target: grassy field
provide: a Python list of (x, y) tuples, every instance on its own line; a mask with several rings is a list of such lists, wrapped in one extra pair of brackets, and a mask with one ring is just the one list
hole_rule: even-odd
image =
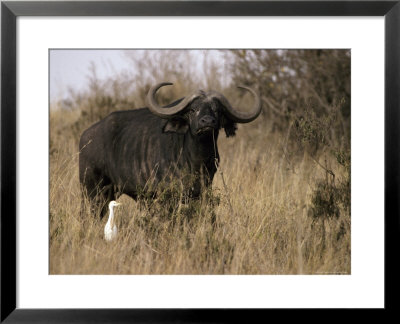
[(321, 149), (312, 155), (305, 153), (290, 155), (291, 147), (288, 146), (289, 134), (273, 132), (271, 127), (266, 127), (261, 118), (249, 124), (239, 126), (236, 137), (228, 138), (221, 132), (218, 142), (221, 164), (213, 182), (211, 198), (185, 204), (177, 202), (172, 207), (172, 212), (166, 212), (165, 202), (135, 201), (124, 195), (117, 200), (123, 204), (116, 212), (120, 236), (113, 242), (103, 241), (103, 229), (107, 219), (96, 219), (87, 212), (80, 216), (81, 196), (78, 175), (78, 148), (79, 134), (87, 125), (80, 125), (81, 112), (77, 110), (50, 109), (50, 274), (351, 274), (350, 208), (339, 202), (334, 204), (334, 212), (327, 210), (324, 217), (317, 217), (318, 201), (328, 201), (333, 196), (328, 184), (336, 184), (346, 177), (345, 169), (339, 164), (334, 156)]

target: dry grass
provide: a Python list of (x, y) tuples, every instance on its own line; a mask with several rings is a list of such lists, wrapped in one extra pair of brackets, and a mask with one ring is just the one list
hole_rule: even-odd
[[(240, 125), (236, 138), (227, 138), (221, 133), (218, 143), (221, 159), (221, 166), (214, 179), (212, 199), (202, 199), (185, 205), (178, 203), (169, 215), (160, 203), (137, 202), (124, 195), (118, 200), (124, 204), (116, 212), (120, 234), (116, 240), (110, 243), (103, 241), (103, 229), (107, 219), (99, 220), (88, 214), (80, 215), (81, 196), (78, 177), (78, 133), (72, 126), (80, 117), (77, 111), (51, 110), (50, 195), (50, 274), (289, 274), (350, 273), (350, 212), (339, 205), (339, 218), (314, 219), (309, 215), (316, 183), (327, 176), (325, 170), (306, 154), (289, 159), (284, 153), (286, 138), (266, 130), (261, 119), (247, 125)], [(335, 173), (337, 180), (345, 174), (332, 156), (321, 152), (326, 162)]]

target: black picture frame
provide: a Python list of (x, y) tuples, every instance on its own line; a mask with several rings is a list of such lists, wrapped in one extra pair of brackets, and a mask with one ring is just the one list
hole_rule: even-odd
[(147, 1), (114, 2), (110, 1), (71, 2), (55, 1), (21, 2), (5, 1), (1, 3), (1, 318), (1, 322), (10, 323), (26, 323), (30, 322), (45, 323), (75, 323), (98, 322), (106, 323), (149, 322), (177, 322), (181, 323), (208, 322), (235, 322), (243, 315), (251, 322), (251, 318), (263, 318), (267, 309), (240, 310), (216, 309), (211, 310), (187, 309), (16, 309), (16, 189), (16, 61), (16, 19), (20, 16), (384, 16), (385, 20), (385, 203), (385, 311), (396, 310), (397, 305), (395, 297), (399, 287), (398, 270), (393, 264), (398, 257), (400, 220), (399, 215), (400, 206), (399, 183), (399, 161), (400, 149), (399, 140), (400, 66), (400, 0), (395, 1)]

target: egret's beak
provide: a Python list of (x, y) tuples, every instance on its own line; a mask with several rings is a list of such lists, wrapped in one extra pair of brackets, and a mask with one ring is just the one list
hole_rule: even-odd
[(115, 205), (118, 206), (123, 204), (121, 203), (119, 203), (117, 201)]

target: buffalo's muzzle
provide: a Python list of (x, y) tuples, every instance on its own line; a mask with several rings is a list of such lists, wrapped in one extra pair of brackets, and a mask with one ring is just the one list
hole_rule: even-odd
[(206, 116), (201, 117), (199, 121), (199, 129), (208, 127), (215, 128), (217, 126), (217, 122), (215, 118), (211, 116), (206, 115)]

